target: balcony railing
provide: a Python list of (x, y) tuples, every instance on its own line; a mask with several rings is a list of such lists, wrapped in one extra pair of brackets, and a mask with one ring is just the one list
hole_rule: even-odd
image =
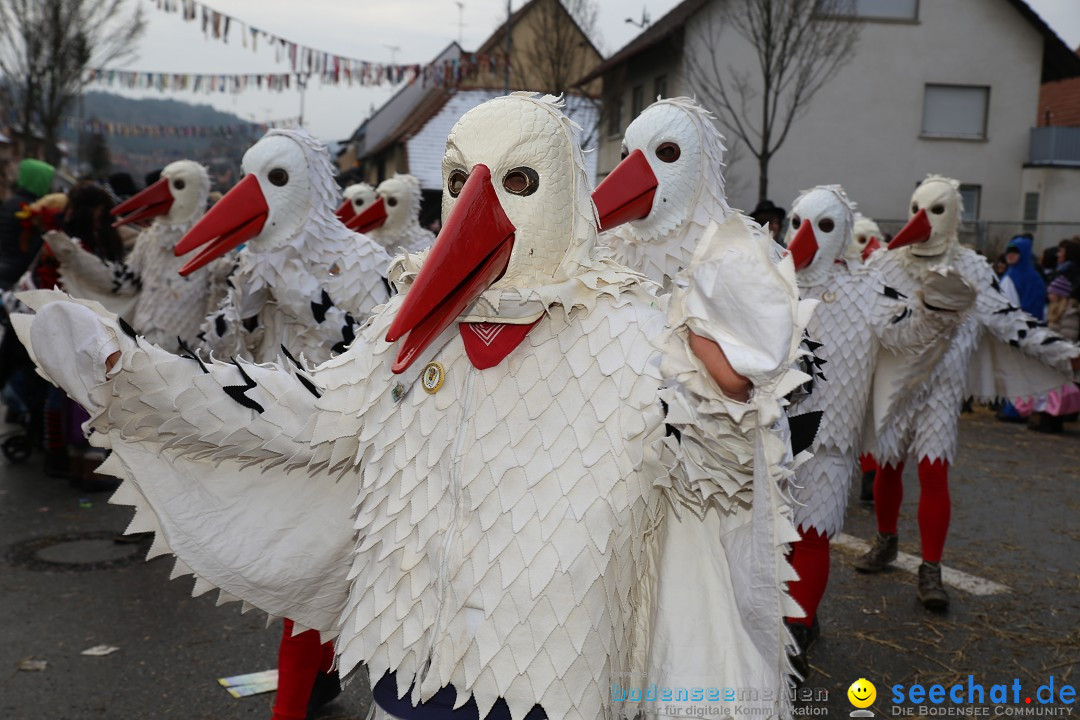
[(1029, 163), (1033, 165), (1047, 165), (1080, 166), (1080, 127), (1049, 126), (1045, 127), (1032, 128), (1030, 136)]

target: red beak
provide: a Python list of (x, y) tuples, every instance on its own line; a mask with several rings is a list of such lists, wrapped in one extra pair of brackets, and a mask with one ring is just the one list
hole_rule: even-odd
[(110, 212), (117, 219), (113, 224), (113, 228), (128, 224), (143, 221), (166, 214), (174, 203), (174, 198), (170, 191), (168, 178), (163, 177), (138, 193), (112, 208)]
[(354, 216), (350, 221), (345, 224), (347, 228), (356, 232), (363, 234), (382, 226), (385, 222), (387, 218), (384, 199), (380, 196), (377, 200), (359, 214)]
[(515, 229), (502, 208), (491, 182), (490, 170), (485, 165), (475, 165), (457, 201), (395, 317), (386, 335), (386, 342), (395, 342), (408, 332), (391, 371), (398, 374), (407, 369), (423, 350), (469, 306), (476, 298), (501, 277), (507, 268), (513, 247)]
[(246, 176), (221, 199), (210, 210), (180, 241), (174, 249), (174, 254), (178, 257), (186, 254), (197, 248), (205, 245), (202, 251), (181, 268), (179, 275), (186, 276), (236, 247), (260, 234), (267, 218), (269, 210), (256, 176), (252, 174)]
[(644, 154), (639, 149), (624, 158), (594, 191), (592, 197), (598, 212), (601, 230), (607, 230), (627, 222), (647, 217), (651, 211), (658, 182)]
[(819, 248), (813, 229), (812, 224), (809, 220), (804, 219), (787, 248), (792, 258), (796, 272), (802, 270), (811, 264)]
[(865, 262), (873, 252), (882, 247), (880, 241), (875, 237), (870, 237), (867, 242), (861, 253), (862, 260)]
[(342, 223), (347, 224), (350, 220), (356, 216), (356, 214), (351, 200), (347, 199), (346, 198), (336, 211), (336, 215), (340, 219)]
[(924, 242), (931, 236), (932, 228), (927, 216), (925, 209), (920, 209), (894, 237), (887, 246), (889, 250)]

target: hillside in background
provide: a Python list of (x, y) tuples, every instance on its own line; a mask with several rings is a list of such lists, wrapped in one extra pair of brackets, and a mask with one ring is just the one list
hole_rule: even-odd
[[(215, 189), (225, 190), (237, 181), (242, 153), (262, 135), (260, 131), (246, 127), (229, 136), (197, 137), (131, 136), (108, 134), (103, 136), (108, 148), (111, 164), (107, 172), (130, 172), (140, 187), (145, 174), (178, 159), (195, 159), (207, 165), (215, 181)], [(220, 111), (208, 105), (197, 105), (166, 98), (133, 99), (105, 92), (91, 91), (83, 95), (82, 119), (118, 123), (131, 126), (210, 127), (250, 125), (250, 121), (233, 114)], [(74, 147), (79, 137), (75, 129), (65, 129), (61, 136)], [(92, 141), (84, 132), (84, 148)]]

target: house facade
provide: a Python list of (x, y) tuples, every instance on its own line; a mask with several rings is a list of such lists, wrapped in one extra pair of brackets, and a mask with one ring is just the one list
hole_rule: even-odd
[[(600, 79), (576, 85), (577, 81), (602, 62), (602, 56), (559, 0), (528, 0), (473, 53), (467, 53), (456, 43), (452, 43), (432, 61), (434, 65), (487, 58), (493, 61), (476, 63), (475, 69), (456, 84), (422, 86), (421, 82), (405, 86), (357, 128), (339, 158), (339, 169), (374, 185), (396, 173), (409, 173), (419, 178), (423, 194), (421, 223), (426, 225), (438, 217), (442, 186), (441, 164), (448, 132), (466, 111), (490, 99), (502, 95), (508, 81), (512, 90), (530, 90), (565, 94), (567, 114), (581, 126), (584, 144), (595, 143), (599, 114)], [(590, 176), (596, 176), (596, 153), (586, 154)], [(509, 31), (509, 71), (505, 61)]]
[(1080, 194), (1080, 77), (1044, 83), (1040, 90), (1039, 109), (1035, 126), (1031, 131), (1029, 159), (1022, 173), (1023, 219), (1025, 223), (1040, 228), (1044, 245), (1069, 237), (1080, 236), (1080, 209), (1076, 206)]
[[(1031, 130), (1042, 83), (1080, 75), (1080, 60), (1022, 0), (853, 0), (850, 21), (859, 23), (859, 39), (852, 58), (822, 87), (796, 121), (769, 165), (769, 199), (786, 208), (801, 190), (824, 183), (842, 183), (865, 215), (886, 220), (904, 218), (911, 191), (930, 172), (958, 178), (965, 201), (965, 239), (989, 249), (1008, 240), (998, 238), (1019, 231), (1024, 199), (1021, 177), (1030, 158)], [(728, 15), (735, 5), (729, 0), (686, 0), (592, 73), (603, 78), (606, 115), (599, 159), (601, 178), (618, 162), (622, 132), (639, 109), (653, 100), (659, 85), (667, 88), (666, 96), (693, 95), (707, 108), (712, 102), (702, 72), (755, 73), (756, 56), (748, 41), (733, 28)], [(758, 203), (758, 162), (728, 129), (721, 128), (728, 140), (728, 194), (733, 206), (748, 210)]]

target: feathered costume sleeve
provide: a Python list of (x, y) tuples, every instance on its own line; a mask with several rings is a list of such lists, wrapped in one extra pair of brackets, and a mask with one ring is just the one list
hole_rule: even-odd
[[(766, 238), (735, 215), (722, 225), (711, 225), (702, 237), (690, 266), (680, 274), (669, 305), (668, 332), (660, 369), (667, 383), (660, 396), (668, 407), (664, 458), (672, 505), (657, 567), (659, 578), (648, 678), (662, 687), (707, 687), (716, 677), (737, 677), (741, 687), (787, 687), (790, 667), (786, 652), (790, 640), (781, 620), (801, 612), (785, 591), (786, 583), (797, 577), (784, 558), (787, 545), (798, 538), (782, 488), (793, 471), (783, 397), (809, 378), (795, 367), (799, 344), (815, 303), (799, 301), (791, 259), (773, 263)], [(742, 404), (724, 395), (686, 343), (689, 330), (719, 343), (731, 365), (753, 384), (750, 401)], [(783, 714), (790, 707), (786, 696), (763, 701), (770, 713)], [(729, 638), (723, 654), (709, 644), (718, 637)], [(693, 577), (694, 591), (686, 592), (686, 582)]]

